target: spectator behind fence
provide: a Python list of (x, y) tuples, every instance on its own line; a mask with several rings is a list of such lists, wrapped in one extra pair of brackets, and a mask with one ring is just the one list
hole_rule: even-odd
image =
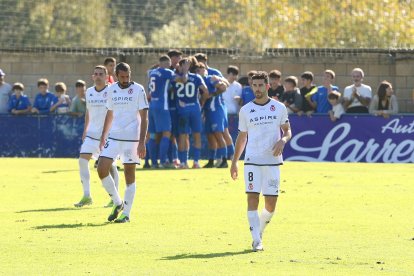
[(298, 81), (296, 77), (294, 76), (290, 76), (284, 79), (284, 92), (281, 97), (280, 101), (286, 106), (288, 114), (296, 113), (300, 111), (302, 107), (302, 97), (297, 86)]
[(345, 111), (340, 101), (341, 94), (339, 92), (335, 91), (334, 91), (328, 95), (328, 100), (329, 102), (332, 106), (332, 110), (331, 110), (328, 112), (331, 120), (333, 122), (340, 119), (343, 113), (344, 115)]
[(314, 109), (305, 98), (309, 97), (317, 91), (317, 87), (313, 84), (314, 77), (312, 72), (308, 71), (305, 72), (301, 74), (301, 82), (303, 86), (300, 88), (300, 92), (302, 97), (302, 110), (298, 112), (298, 115), (302, 115), (302, 113), (306, 113), (308, 116), (314, 112), (315, 111)]
[(1, 68), (0, 70), (0, 114), (4, 114), (8, 113), (8, 104), (10, 96), (12, 92), (12, 86), (9, 84), (5, 82), (5, 74)]
[(387, 81), (382, 81), (379, 87), (376, 95), (374, 95), (370, 104), (369, 112), (374, 115), (378, 116), (382, 116), (387, 119), (392, 114), (397, 114), (399, 110), (398, 107), (397, 97), (393, 94), (393, 89), (391, 83)]
[(66, 85), (62, 82), (59, 82), (55, 84), (55, 98), (52, 104), (51, 108), (51, 112), (54, 111), (58, 114), (66, 114), (69, 112), (69, 108), (71, 104), (71, 102), (70, 98), (66, 93), (67, 89)]
[(76, 81), (75, 86), (76, 96), (74, 97), (70, 106), (70, 115), (75, 116), (81, 117), (82, 116), (86, 113), (86, 101), (85, 97), (86, 85), (85, 81), (81, 80), (77, 80), (79, 81)]
[(323, 80), (323, 84), (322, 86), (318, 86), (317, 91), (313, 94), (309, 96), (308, 101), (312, 107), (316, 109), (316, 113), (322, 113), (327, 114), (332, 108), (332, 107), (328, 100), (328, 95), (334, 91), (339, 91), (338, 87), (333, 85), (332, 84), (335, 78), (335, 72), (331, 70), (326, 70), (324, 71)]
[(13, 84), (13, 93), (10, 98), (9, 103), (8, 111), (12, 114), (17, 115), (22, 114), (26, 114), (30, 113), (32, 106), (29, 99), (25, 94), (24, 96), (24, 85), (21, 83), (17, 82)]
[(247, 76), (248, 78), (248, 86), (243, 87), (241, 96), (239, 100), (239, 105), (242, 106), (255, 99), (255, 96), (253, 91), (251, 87), (252, 80), (252, 76), (258, 72), (254, 70), (251, 71), (249, 71)]
[(285, 90), (283, 84), (282, 86), (281, 79), (282, 75), (280, 71), (278, 70), (273, 70), (269, 72), (269, 81), (270, 87), (268, 91), (268, 96), (276, 100), (281, 101), (282, 101), (283, 95)]
[(115, 71), (116, 59), (113, 57), (106, 57), (104, 61), (104, 65), (107, 69), (108, 73), (107, 78), (106, 80), (108, 84), (111, 84), (115, 82)]
[(372, 96), (372, 92), (371, 87), (362, 83), (364, 77), (364, 73), (362, 69), (358, 68), (354, 68), (351, 74), (354, 84), (346, 87), (343, 94), (344, 102), (344, 107), (347, 113), (368, 113), (368, 109)]
[(239, 108), (238, 99), (240, 98), (242, 90), (242, 86), (241, 85), (237, 80), (239, 72), (239, 68), (236, 66), (230, 65), (227, 69), (227, 79), (229, 83), (229, 85), (225, 92), (222, 95), (225, 105), (227, 109), (227, 114), (238, 114)]
[(35, 114), (49, 114), (51, 111), (51, 106), (52, 106), (55, 99), (55, 96), (47, 90), (49, 86), (49, 82), (46, 78), (42, 78), (38, 80), (37, 85), (39, 92), (36, 96), (34, 102), (31, 112)]

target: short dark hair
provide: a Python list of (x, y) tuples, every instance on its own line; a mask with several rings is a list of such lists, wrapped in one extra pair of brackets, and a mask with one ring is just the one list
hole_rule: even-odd
[(266, 84), (270, 83), (269, 82), (269, 78), (267, 72), (263, 71), (258, 71), (252, 76), (252, 80), (263, 79)]
[(237, 66), (233, 65), (229, 65), (227, 69), (227, 74), (231, 74), (230, 73), (234, 75), (238, 75), (239, 73), (239, 68)]
[(62, 92), (62, 93), (66, 91), (67, 89), (66, 85), (64, 84), (66, 83), (61, 82), (57, 82), (55, 85), (55, 91), (58, 92)]
[(167, 55), (163, 55), (159, 58), (159, 62), (171, 61), (170, 57)]
[(275, 70), (270, 71), (269, 74), (269, 78), (273, 78), (280, 79), (282, 75), (280, 71), (275, 69)]
[(120, 73), (119, 72), (119, 71), (130, 72), (131, 72), (131, 70), (129, 64), (125, 63), (126, 62), (121, 62), (117, 64), (115, 70), (116, 74)]
[(206, 62), (208, 59), (207, 55), (203, 53), (197, 53), (193, 56), (199, 61)]
[(95, 70), (96, 69), (100, 69), (104, 71), (106, 76), (107, 74), (108, 76), (108, 71), (106, 67), (103, 65), (96, 65), (94, 69)]
[(37, 87), (41, 86), (42, 85), (48, 86), (49, 85), (49, 81), (45, 78), (42, 78), (38, 80), (37, 83)]
[(298, 81), (296, 77), (294, 76), (288, 76), (290, 77), (286, 77), (284, 80), (284, 82), (288, 82), (294, 85), (295, 88), (298, 84)]
[(313, 81), (314, 80), (314, 76), (312, 72), (310, 71), (306, 71), (302, 73), (301, 78)]
[(81, 80), (77, 80), (75, 84), (75, 87), (86, 87), (86, 85), (85, 81)]
[(116, 59), (113, 57), (107, 57), (106, 59), (105, 57), (104, 64), (105, 65), (106, 65), (110, 63), (116, 63)]
[(179, 50), (177, 49), (170, 49), (167, 53), (167, 54), (170, 58), (173, 57), (180, 56), (184, 54)]

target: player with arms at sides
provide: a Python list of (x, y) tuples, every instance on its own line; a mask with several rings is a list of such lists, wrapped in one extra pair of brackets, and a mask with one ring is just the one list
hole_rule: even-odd
[[(180, 162), (179, 168), (184, 169), (189, 168), (187, 163), (188, 159), (189, 145), (188, 140), (191, 132), (194, 141), (193, 150), (193, 156), (194, 162), (192, 168), (200, 168), (199, 162), (201, 150), (201, 132), (202, 128), (201, 107), (199, 99), (201, 94), (202, 102), (209, 98), (209, 93), (203, 79), (200, 75), (193, 73), (187, 73), (187, 83), (175, 82), (174, 85), (175, 95), (177, 99), (178, 129), (179, 134), (178, 145), (178, 154)], [(190, 62), (186, 57), (179, 62), (178, 72), (182, 74), (184, 65)]]
[[(84, 130), (82, 136), (82, 140), (83, 142), (80, 150), (79, 167), (80, 177), (83, 189), (83, 198), (77, 203), (73, 205), (76, 207), (81, 207), (92, 204), (92, 200), (90, 192), (90, 183), (89, 160), (92, 158), (97, 159), (100, 151), (99, 146), (101, 135), (107, 110), (106, 105), (108, 94), (108, 85), (106, 84), (107, 70), (103, 65), (96, 65), (92, 77), (95, 85), (87, 89), (85, 93), (86, 107)], [(110, 172), (115, 182), (116, 189), (118, 189), (119, 177), (115, 161), (110, 168)], [(112, 207), (112, 201), (110, 201), (106, 207)]]
[(171, 65), (171, 58), (167, 55), (162, 55), (159, 60), (159, 67), (151, 71), (149, 75), (149, 87), (151, 100), (149, 106), (149, 125), (150, 137), (153, 141), (150, 142), (150, 157), (153, 165), (157, 164), (156, 143), (155, 141), (157, 133), (162, 133), (162, 137), (160, 141), (159, 149), (160, 163), (161, 168), (172, 167), (167, 161), (168, 153), (170, 142), (172, 125), (168, 102), (169, 90), (173, 81), (185, 83), (189, 65), (187, 63), (183, 69), (182, 75), (178, 75), (169, 69)]
[[(107, 220), (119, 223), (129, 222), (130, 214), (135, 195), (136, 188), (135, 175), (136, 164), (140, 164), (140, 158), (144, 158), (146, 153), (145, 140), (148, 124), (148, 103), (145, 91), (142, 85), (131, 81), (131, 71), (130, 66), (126, 63), (120, 62), (116, 67), (116, 72), (117, 82), (108, 87), (107, 111), (100, 141), (101, 152), (98, 165), (98, 173), (104, 187), (114, 202), (113, 208)], [(123, 203), (115, 186), (114, 181), (109, 172), (113, 162), (119, 154), (124, 167), (124, 172), (126, 184), (126, 188)], [(118, 217), (123, 209), (122, 215)]]
[[(266, 72), (258, 72), (252, 76), (252, 88), (256, 98), (242, 107), (239, 113), (239, 133), (236, 141), (235, 152), (232, 162), (230, 172), (231, 176), (234, 180), (238, 178), (238, 165), (237, 163), (246, 145), (246, 150), (244, 162), (244, 176), (248, 207), (247, 215), (251, 233), (253, 239), (252, 248), (253, 251), (259, 251), (263, 250), (262, 241), (262, 235), (266, 226), (270, 221), (274, 213), (279, 192), (280, 178), (279, 166), (283, 164), (282, 153), (285, 145), (292, 136), (286, 107), (282, 103), (270, 98), (267, 93), (269, 86), (268, 76)], [(265, 206), (259, 218), (258, 211), (259, 198), (261, 191), (265, 199)], [(283, 133), (282, 137), (280, 129)]]

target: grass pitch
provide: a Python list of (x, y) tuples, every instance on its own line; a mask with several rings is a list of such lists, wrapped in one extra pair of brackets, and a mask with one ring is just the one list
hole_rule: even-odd
[[(228, 169), (173, 170), (137, 170), (137, 191), (130, 223), (121, 225), (105, 222), (110, 210), (103, 207), (109, 200), (93, 168), (91, 186), (94, 205), (80, 209), (72, 207), (81, 197), (81, 185), (78, 179), (77, 159), (13, 159), (1, 158), (0, 163), (0, 188), (1, 198), (0, 219), (0, 274), (9, 275), (230, 275), (414, 275), (414, 164), (309, 163), (289, 162), (282, 166), (282, 185), (276, 215), (264, 233), (264, 252), (250, 253), (251, 236), (248, 229), (243, 179), (232, 181)], [(121, 190), (122, 196), (125, 185), (122, 177)]]

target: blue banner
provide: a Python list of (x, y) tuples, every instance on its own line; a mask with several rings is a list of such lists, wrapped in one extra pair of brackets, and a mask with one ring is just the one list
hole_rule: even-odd
[(315, 116), (310, 118), (305, 116), (300, 117), (292, 116), (290, 118), (293, 135), (292, 139), (284, 149), (284, 160), (307, 161), (363, 162), (406, 163), (414, 163), (414, 116), (410, 115), (406, 116), (393, 116), (388, 119), (367, 115), (360, 115), (356, 116), (346, 115), (336, 122), (332, 122), (328, 116)]

